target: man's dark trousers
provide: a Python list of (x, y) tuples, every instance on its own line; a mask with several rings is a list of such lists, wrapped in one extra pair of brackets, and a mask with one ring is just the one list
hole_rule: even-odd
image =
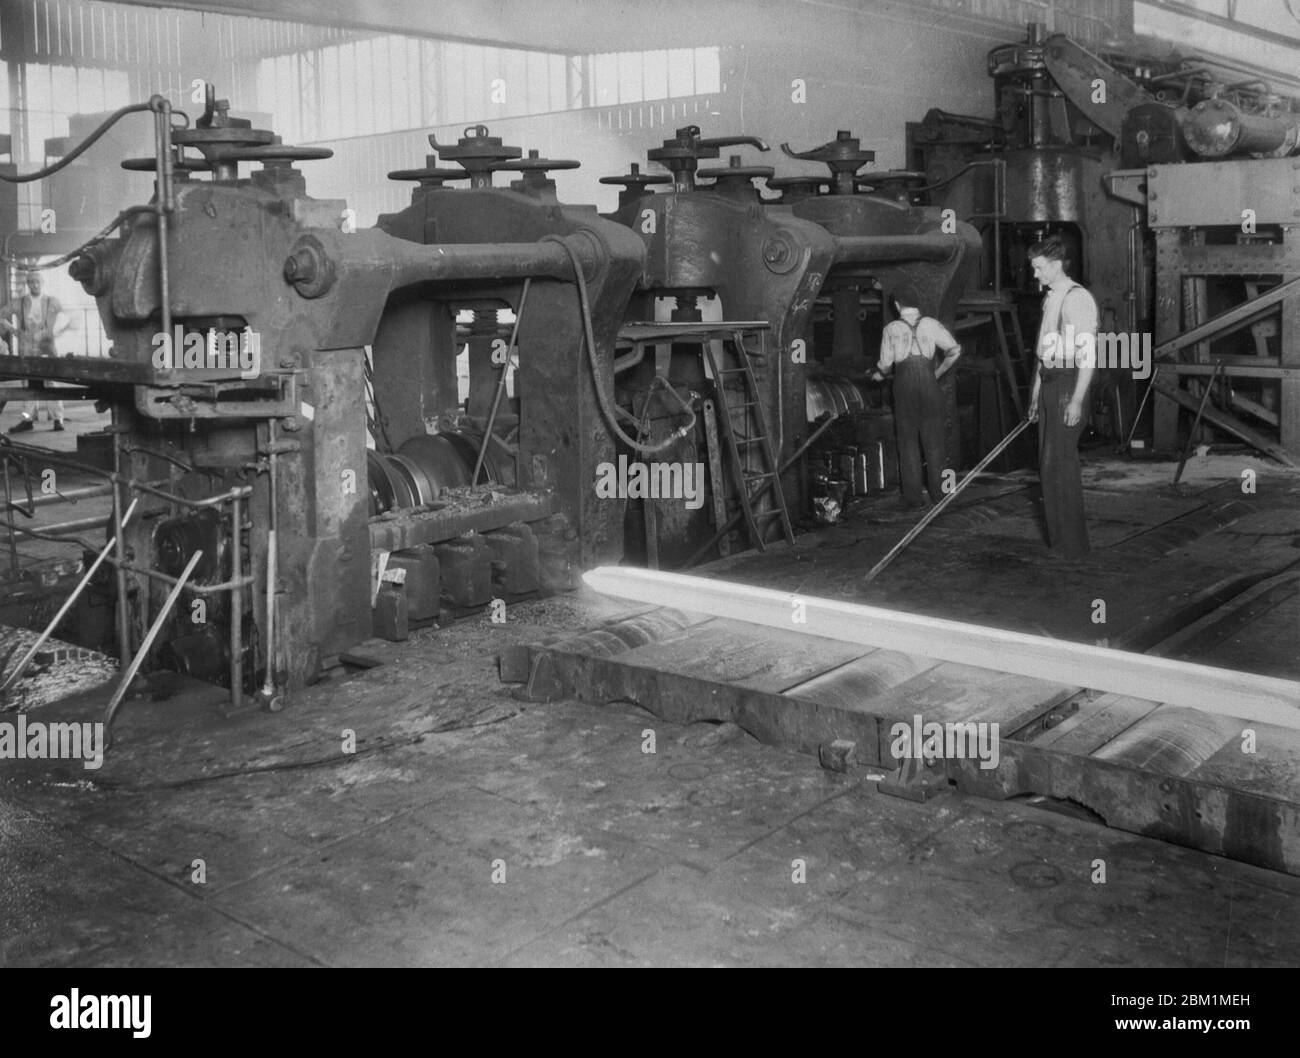
[[(1084, 509), (1078, 445), (1086, 424), (1086, 412), (1080, 416), (1080, 421), (1073, 427), (1064, 426), (1064, 416), (1077, 382), (1078, 368), (1040, 368), (1041, 384), (1039, 406), (1039, 462), (1049, 545), (1065, 559), (1081, 559), (1089, 553), (1090, 547)], [(1087, 396), (1085, 392), (1082, 404), (1087, 409)]]
[(894, 408), (902, 488), (905, 502), (918, 505), (922, 503), (922, 454), (925, 461), (925, 481), (931, 500), (937, 504), (943, 499), (942, 474), (947, 462), (944, 422), (945, 406), (943, 394), (935, 375), (933, 362), (920, 355), (911, 355), (895, 365)]

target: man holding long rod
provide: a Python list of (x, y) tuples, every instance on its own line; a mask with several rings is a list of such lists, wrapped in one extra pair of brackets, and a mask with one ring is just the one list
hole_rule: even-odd
[(1030, 246), (1028, 255), (1035, 279), (1048, 288), (1037, 344), (1038, 367), (1033, 386), (1027, 418), (1031, 423), (1041, 418), (1039, 434), (1040, 474), (1049, 544), (1062, 558), (1078, 561), (1086, 557), (1090, 549), (1084, 506), (1078, 445), (1086, 424), (1087, 394), (1096, 366), (1097, 305), (1090, 292), (1065, 274), (1068, 254), (1064, 241), (1056, 235)]
[(1090, 293), (1066, 275), (1067, 252), (1063, 240), (1054, 236), (1033, 245), (1028, 252), (1035, 278), (1048, 287), (1037, 347), (1038, 362), (1027, 416), (996, 446), (863, 577), (863, 585), (869, 584), (977, 475), (1031, 424), (1039, 421), (1040, 401), (1044, 414), (1040, 427), (1040, 473), (1050, 546), (1065, 558), (1080, 561), (1090, 552), (1082, 493), (1082, 481), (1077, 446), (1085, 425), (1085, 401), (1096, 363), (1097, 306)]

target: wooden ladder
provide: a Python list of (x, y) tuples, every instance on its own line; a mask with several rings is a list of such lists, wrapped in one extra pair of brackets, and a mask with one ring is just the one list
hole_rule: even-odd
[[(726, 340), (719, 342), (722, 352), (715, 351), (713, 343), (705, 340), (702, 347), (713, 377), (725, 447), (729, 456), (744, 518), (753, 545), (760, 551), (765, 550), (767, 532), (771, 521), (777, 519), (786, 542), (793, 544), (793, 531), (780, 480), (779, 469), (771, 444), (750, 357), (740, 331), (734, 331), (730, 337), (737, 367), (726, 364)], [(727, 381), (736, 376), (741, 383), (743, 400), (736, 402), (728, 395)], [(746, 455), (755, 449), (762, 458), (763, 470), (746, 470)], [(755, 513), (754, 507), (766, 492), (771, 494), (772, 509)], [(757, 427), (752, 434), (748, 428), (752, 421)]]

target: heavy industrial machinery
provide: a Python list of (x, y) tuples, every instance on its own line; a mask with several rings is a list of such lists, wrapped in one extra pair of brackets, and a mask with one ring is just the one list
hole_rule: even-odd
[[(979, 236), (965, 223), (945, 227), (938, 211), (913, 208), (886, 195), (859, 193), (854, 174), (874, 157), (846, 134), (810, 155), (831, 165), (835, 194), (810, 196), (805, 178), (774, 180), (770, 186), (784, 192), (781, 199), (763, 198), (753, 181), (774, 177), (772, 167), (747, 165), (735, 154), (726, 166), (699, 167), (700, 161), (719, 157), (723, 147), (750, 146), (766, 152), (768, 145), (751, 137), (704, 138), (697, 126), (687, 126), (646, 155), (669, 170), (672, 186), (656, 194), (652, 186), (670, 179), (633, 169), (606, 182), (623, 185), (618, 209), (611, 216), (635, 230), (645, 242), (647, 265), (625, 334), (634, 348), (619, 383), (620, 398), (648, 419), (648, 437), (663, 437), (681, 429), (681, 401), (665, 394), (700, 393), (699, 422), (683, 437), (676, 456), (689, 461), (706, 452), (711, 470), (712, 525), (723, 527), (745, 521), (752, 547), (780, 536), (784, 507), (804, 510), (810, 495), (810, 475), (789, 456), (806, 450), (811, 418), (865, 411), (864, 385), (877, 351), (882, 319), (872, 319), (875, 345), (864, 344), (863, 294), (909, 280), (925, 292), (927, 313), (950, 317), (973, 264)], [(709, 518), (663, 510), (646, 518), (647, 554), (668, 559), (709, 554), (716, 541), (724, 555), (730, 545), (725, 533), (700, 535)], [(818, 302), (836, 301), (843, 314), (832, 341), (818, 341), (813, 321)], [(671, 318), (652, 326), (654, 302), (672, 300)], [(640, 350), (655, 348), (653, 361)]]
[[(893, 317), (892, 294), (904, 285), (915, 297), (922, 312), (952, 326), (978, 266), (981, 244), (977, 229), (935, 208), (913, 207), (909, 189), (925, 176), (915, 171), (861, 172), (875, 158), (849, 130), (839, 130), (835, 140), (803, 152), (781, 145), (787, 157), (826, 164), (828, 177), (797, 177), (774, 181), (783, 198), (770, 207), (818, 224), (835, 238), (835, 253), (808, 336), (813, 355), (808, 373), (809, 415), (834, 411), (840, 416), (819, 452), (824, 466), (848, 485), (848, 495), (875, 494), (896, 484), (897, 465), (892, 414), (878, 389), (867, 380), (878, 358), (881, 331)], [(960, 445), (956, 388), (945, 383), (948, 467), (956, 468), (973, 462)]]
[[(423, 167), (389, 174), (415, 184), (410, 206), (360, 231), (346, 202), (311, 198), (297, 163), (328, 156), (328, 150), (287, 146), (271, 131), (234, 116), (209, 86), (205, 111), (192, 125), (154, 98), (155, 154), (122, 165), (156, 175), (155, 199), (118, 217), (119, 237), (93, 240), (72, 261), (71, 272), (97, 300), (113, 355), (13, 358), (5, 376), (74, 383), (112, 408), (108, 570), (81, 599), (83, 638), (115, 639), (125, 674), (155, 663), (228, 686), (235, 701), (256, 689), (269, 704), (313, 680), (373, 634), (402, 639), (407, 624), (537, 591), (567, 589), (578, 571), (622, 560), (680, 566), (737, 545), (789, 540), (808, 503), (809, 405), (827, 404), (825, 418), (860, 409), (882, 319), (876, 294), (906, 280), (925, 292), (925, 311), (950, 318), (979, 246), (974, 230), (902, 201), (885, 173), (870, 190), (856, 174), (871, 157), (848, 134), (808, 155), (830, 163), (834, 193), (810, 197), (796, 180), (779, 200), (762, 197), (752, 182), (773, 170), (740, 165), (699, 169), (726, 146), (767, 147), (750, 136), (708, 140), (692, 125), (647, 154), (671, 175), (628, 173), (614, 214), (559, 202), (547, 172), (579, 163), (538, 158), (474, 125), (455, 143), (437, 144)], [(50, 464), (95, 474), (87, 464), (5, 439), (5, 466), (28, 479)], [(818, 303), (840, 310), (832, 341), (820, 339), (813, 322)], [(627, 488), (638, 469), (663, 489)], [(497, 173), (518, 174), (508, 187), (493, 185)]]
[[(1128, 363), (1107, 369), (1094, 392), (1094, 425), (1113, 437), (1129, 436), (1155, 358), (1179, 361), (1181, 348), (1197, 350), (1190, 363), (1168, 363), (1155, 384), (1154, 446), (1172, 452), (1180, 446), (1179, 409), (1199, 406), (1197, 383), (1184, 390), (1172, 376), (1210, 374), (1210, 339), (1236, 333), (1217, 349), (1240, 389), (1206, 411), (1206, 420), (1268, 454), (1289, 459), (1300, 453), (1300, 411), (1288, 412), (1292, 368), (1278, 328), (1261, 317), (1290, 294), (1257, 303), (1296, 274), (1286, 240), (1296, 213), (1290, 155), (1300, 135), (1300, 106), (1257, 81), (1233, 83), (1203, 63), (1143, 56), (1093, 55), (1069, 39), (1031, 23), (1026, 40), (991, 50), (987, 66), (994, 81), (996, 112), (992, 119), (932, 111), (908, 129), (910, 162), (928, 175), (928, 200), (976, 221), (985, 235), (984, 286), (1014, 302), (1022, 329), (1033, 334), (1039, 301), (1024, 254), (1029, 244), (1059, 234), (1073, 251), (1075, 277), (1093, 292), (1100, 310), (1100, 331), (1113, 337), (1110, 352), (1128, 354)], [(1186, 330), (1207, 325), (1221, 314), (1223, 325), (1176, 347), (1170, 346)], [(1145, 342), (1146, 376), (1137, 378), (1129, 345)], [(1240, 411), (1279, 431), (1280, 447), (1266, 430), (1236, 419)]]
[[(345, 202), (312, 199), (294, 162), (328, 156), (329, 151), (284, 146), (272, 132), (233, 117), (210, 90), (207, 109), (191, 128), (174, 129), (167, 102), (154, 100), (160, 142), (155, 157), (123, 163), (158, 174), (155, 203), (129, 212), (118, 239), (95, 243), (73, 261), (72, 272), (95, 297), (114, 344), (111, 359), (14, 357), (6, 375), (82, 382), (113, 407), (113, 621), (124, 668), (134, 653), (152, 650), (184, 672), (227, 683), (236, 701), (258, 676), (269, 700), (312, 680), (346, 651), (382, 623), (388, 592), (378, 591), (389, 551), (407, 566), (406, 593), (436, 613), (440, 598), (468, 606), (514, 592), (567, 586), (571, 568), (621, 554), (620, 513), (592, 502), (583, 463), (608, 447), (598, 408), (607, 393), (613, 334), (640, 267), (641, 245), (623, 227), (518, 190), (439, 191), (429, 173), (409, 210), (388, 221), (393, 230), (356, 230)], [(520, 310), (518, 338), (528, 351), (515, 380), (522, 397), (513, 444), (488, 447), (469, 421), (430, 435), (428, 427), (457, 409), (452, 305), (511, 305)], [(29, 472), (60, 461), (55, 455), (9, 442), (5, 456)], [(373, 396), (380, 423), (376, 452), (367, 450), (367, 345), (373, 349)], [(125, 527), (123, 512), (133, 497), (141, 502)], [(475, 399), (491, 383), (473, 373)], [(471, 476), (492, 486), (468, 491)], [(386, 622), (398, 635), (400, 613)]]

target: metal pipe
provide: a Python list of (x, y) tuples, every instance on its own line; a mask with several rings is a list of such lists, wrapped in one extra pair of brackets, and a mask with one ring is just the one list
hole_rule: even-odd
[[(81, 579), (62, 606), (40, 635), (29, 648), (9, 675), (0, 685), (0, 695), (16, 684), (40, 648), (53, 633), (55, 629), (83, 591), (115, 545), (117, 539), (110, 539), (84, 573)], [(123, 516), (123, 525), (129, 520), (139, 501), (134, 500)]]
[(11, 486), (9, 470), (10, 462), (7, 453), (2, 460), (3, 467), (6, 515), (10, 555), (11, 574), (16, 577), (19, 571), (19, 563), (16, 545), (16, 528), (14, 520), (14, 513), (15, 507), (11, 498)]
[[(241, 543), (243, 507), (240, 496), (234, 496), (231, 502), (231, 567), (232, 577), (230, 622), (230, 700), (232, 707), (238, 707), (242, 702), (242, 624), (243, 582), (241, 578), (242, 560)], [(187, 571), (182, 580), (189, 576)]]
[(470, 482), (471, 487), (476, 485), (485, 457), (487, 447), (492, 434), (496, 418), (506, 387), (506, 381), (510, 363), (510, 357), (516, 342), (520, 325), (531, 283), (531, 278), (525, 278), (505, 357), (485, 428), (484, 436), (480, 445)]
[(118, 408), (114, 406), (112, 413), (112, 424), (114, 475), (112, 499), (112, 510), (116, 584), (116, 602), (119, 660), (121, 665), (127, 665), (131, 656), (127, 591), (126, 556), (124, 536), (124, 521), (122, 517), (122, 499), (120, 486), (121, 472), (121, 440)]
[[(200, 595), (218, 595), (232, 590), (237, 584), (242, 587), (252, 587), (255, 579), (250, 575), (245, 575), (238, 578), (232, 578), (219, 584), (205, 585), (195, 584), (188, 587), (192, 593)], [(128, 561), (124, 565), (125, 570), (167, 585), (174, 585), (178, 579), (150, 568), (140, 566)]]
[(267, 542), (266, 605), (265, 634), (266, 638), (266, 670), (262, 691), (268, 707), (274, 709), (276, 700), (275, 689), (276, 642), (275, 605), (278, 554), (277, 541), (278, 519), (277, 451), (275, 440), (275, 420), (267, 420), (268, 458), (269, 525)]
[(169, 219), (173, 206), (172, 200), (171, 113), (171, 102), (162, 96), (154, 96), (151, 102), (155, 108), (155, 142), (157, 185), (155, 196), (158, 249), (159, 284), (162, 333), (170, 335), (172, 331), (172, 317), (170, 299), (169, 253), (168, 245)]
[(1219, 98), (1199, 102), (1190, 112), (1182, 127), (1184, 136), (1190, 148), (1202, 157), (1217, 158), (1239, 152), (1245, 152), (1260, 156), (1282, 157), (1294, 151), (1300, 141), (1300, 115), (1289, 113), (1270, 115), (1248, 113), (1226, 99)]
[[(6, 447), (42, 458), (46, 462), (79, 470), (107, 481), (157, 497), (171, 503), (198, 509), (224, 504), (236, 496), (247, 497), (253, 492), (250, 486), (236, 486), (224, 493), (198, 500), (173, 494), (164, 490), (149, 482), (139, 482), (121, 474), (120, 470), (108, 471), (32, 446), (7, 442)], [(119, 465), (120, 459), (115, 457), (115, 465)]]
[(186, 582), (203, 554), (202, 550), (197, 550), (192, 556), (176, 585), (165, 601), (163, 606), (147, 633), (139, 650), (126, 666), (124, 676), (106, 708), (104, 722), (106, 730), (110, 730), (116, 710), (139, 669)]
[(39, 507), (65, 500), (70, 503), (76, 503), (82, 500), (111, 495), (112, 488), (110, 484), (83, 487), (70, 490), (65, 493), (51, 494), (42, 494), (33, 497), (32, 506)]
[[(42, 537), (60, 537), (88, 530), (102, 528), (110, 524), (112, 519), (110, 514), (71, 520), (43, 526), (39, 532)], [(36, 536), (35, 532), (24, 527), (16, 526), (14, 532)]]

